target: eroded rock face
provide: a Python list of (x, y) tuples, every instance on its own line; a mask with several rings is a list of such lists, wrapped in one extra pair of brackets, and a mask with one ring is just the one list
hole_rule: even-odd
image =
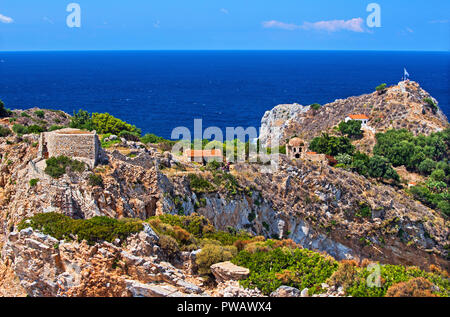
[[(261, 121), (260, 136), (260, 142), (270, 148), (274, 144), (283, 144), (285, 141), (282, 139), (284, 135), (284, 131), (289, 125), (291, 120), (292, 120), (298, 115), (306, 113), (310, 110), (310, 106), (304, 106), (297, 104), (283, 104), (277, 106), (271, 110), (266, 112), (263, 117)], [(276, 133), (277, 129), (279, 129), (280, 133)]]
[(205, 290), (187, 279), (197, 281), (192, 277), (165, 260), (165, 255), (161, 252), (158, 242), (159, 238), (147, 224), (144, 230), (128, 238), (124, 247), (105, 242), (91, 246), (84, 242), (64, 242), (38, 232), (30, 228), (17, 232), (10, 233), (2, 253), (4, 261), (9, 262), (12, 269), (20, 280), (21, 285), (29, 296), (38, 297), (71, 296), (188, 296), (204, 294)]
[(249, 269), (242, 267), (236, 265), (228, 261), (227, 262), (223, 262), (215, 264), (211, 266), (211, 271), (214, 276), (218, 282), (225, 282), (231, 280), (237, 281), (245, 279), (249, 276), (250, 272)]

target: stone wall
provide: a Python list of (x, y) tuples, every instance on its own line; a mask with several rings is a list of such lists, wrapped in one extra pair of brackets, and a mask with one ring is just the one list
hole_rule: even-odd
[(45, 159), (51, 157), (55, 157), (63, 155), (87, 163), (90, 167), (94, 167), (98, 161), (100, 149), (100, 144), (98, 136), (95, 131), (93, 132), (86, 132), (74, 129), (64, 129), (51, 132), (42, 133), (40, 138), (39, 147), (39, 151), (40, 157)]

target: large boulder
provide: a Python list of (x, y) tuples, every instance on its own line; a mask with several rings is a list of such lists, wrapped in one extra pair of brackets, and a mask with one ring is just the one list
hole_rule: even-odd
[(223, 262), (215, 264), (211, 266), (211, 271), (214, 276), (218, 282), (223, 282), (231, 280), (240, 280), (245, 279), (250, 275), (250, 270), (246, 268), (235, 265), (228, 261), (227, 262)]

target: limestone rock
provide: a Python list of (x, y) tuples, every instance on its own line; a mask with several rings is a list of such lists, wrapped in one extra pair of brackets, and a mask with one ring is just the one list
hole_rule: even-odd
[(235, 265), (228, 261), (227, 262), (223, 262), (215, 264), (211, 266), (211, 272), (215, 277), (217, 281), (221, 282), (231, 280), (241, 280), (246, 278), (250, 275), (250, 270), (246, 268)]

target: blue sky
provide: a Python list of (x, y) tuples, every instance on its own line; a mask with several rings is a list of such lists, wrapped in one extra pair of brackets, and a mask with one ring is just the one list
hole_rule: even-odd
[[(287, 49), (310, 50), (433, 50), (448, 51), (450, 47), (450, 0), (347, 0), (343, 1), (327, 0), (137, 0), (0, 0), (0, 50), (85, 50), (142, 49), (146, 50), (199, 49), (260, 49), (283, 50)], [(66, 7), (71, 1), (81, 5), (81, 28), (69, 28), (66, 24)], [(365, 24), (369, 13), (365, 9), (370, 2), (377, 2), (381, 7), (381, 28), (370, 28)]]

